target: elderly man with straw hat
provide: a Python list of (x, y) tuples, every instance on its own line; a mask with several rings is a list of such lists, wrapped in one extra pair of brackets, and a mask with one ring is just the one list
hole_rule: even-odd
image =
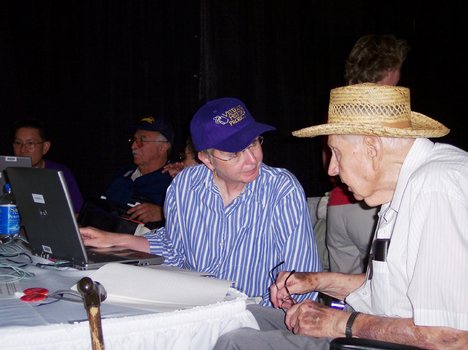
[[(285, 320), (280, 310), (251, 308), (262, 330), (245, 329), (232, 332), (220, 339), (215, 349), (328, 349), (330, 340), (339, 337), (358, 337), (435, 349), (468, 349), (468, 154), (454, 146), (433, 142), (428, 139), (445, 136), (450, 131), (444, 125), (422, 114), (411, 111), (409, 89), (401, 87), (359, 84), (331, 90), (328, 123), (292, 132), (296, 137), (313, 137), (327, 134), (332, 156), (328, 171), (329, 175), (338, 175), (357, 199), (363, 200), (370, 206), (382, 205), (371, 251), (371, 258), (366, 274), (351, 275), (326, 272), (281, 272), (270, 290), (273, 305), (287, 310)], [(290, 295), (318, 291), (346, 301), (349, 309), (339, 310), (308, 300), (296, 304)]]

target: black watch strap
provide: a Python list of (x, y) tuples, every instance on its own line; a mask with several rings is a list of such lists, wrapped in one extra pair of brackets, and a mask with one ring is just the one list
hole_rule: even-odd
[(353, 312), (352, 312), (347, 321), (346, 325), (345, 334), (346, 338), (352, 338), (352, 327), (356, 318), (360, 313), (355, 311)]

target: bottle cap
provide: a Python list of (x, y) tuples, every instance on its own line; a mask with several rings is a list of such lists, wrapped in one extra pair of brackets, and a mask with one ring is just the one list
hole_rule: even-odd
[(3, 189), (4, 193), (10, 193), (11, 191), (11, 185), (9, 183), (5, 183)]

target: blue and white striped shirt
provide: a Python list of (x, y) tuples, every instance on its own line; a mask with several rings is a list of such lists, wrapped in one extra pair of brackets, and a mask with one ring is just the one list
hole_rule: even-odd
[[(219, 278), (234, 281), (236, 288), (251, 297), (262, 297), (263, 305), (271, 305), (269, 298), (269, 287), (272, 282), (268, 272), (281, 261), (285, 262), (278, 270), (321, 271), (320, 261), (315, 242), (311, 220), (303, 188), (293, 174), (284, 169), (270, 167), (262, 164), (257, 179), (246, 185), (245, 189), (232, 203), (225, 207), (219, 191), (213, 180), (212, 172), (204, 165), (193, 166), (184, 170), (176, 176), (167, 191), (165, 206), (166, 226), (146, 235), (150, 245), (150, 252), (165, 256), (165, 264), (212, 274)], [(298, 301), (307, 298), (316, 299), (316, 292), (295, 297)]]

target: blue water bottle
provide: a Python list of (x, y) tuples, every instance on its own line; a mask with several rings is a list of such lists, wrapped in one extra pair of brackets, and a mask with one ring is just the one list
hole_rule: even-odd
[(11, 192), (11, 187), (9, 183), (5, 183), (3, 190), (3, 193), (0, 197), (0, 236), (1, 240), (13, 238), (19, 234), (20, 230), (20, 218), (19, 213)]

